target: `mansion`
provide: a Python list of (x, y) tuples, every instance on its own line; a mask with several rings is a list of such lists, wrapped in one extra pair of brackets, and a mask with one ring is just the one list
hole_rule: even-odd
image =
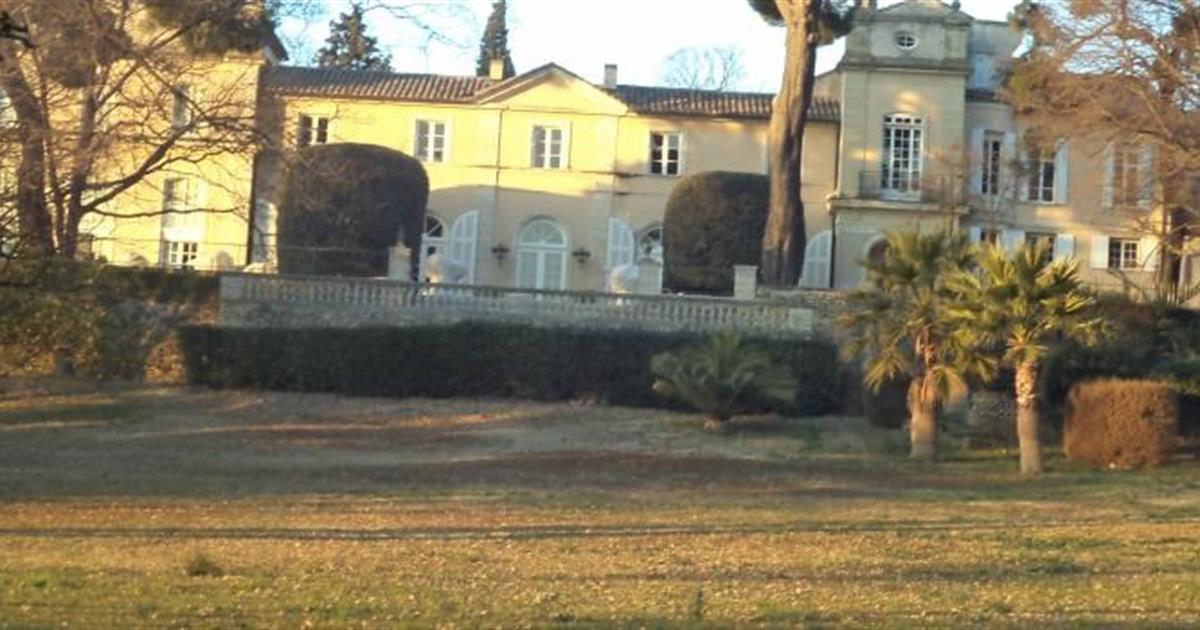
[[(105, 219), (88, 226), (94, 254), (115, 262), (212, 269), (270, 269), (277, 245), (274, 237), (287, 151), (318, 143), (372, 143), (413, 155), (424, 163), (431, 185), (424, 246), (462, 264), (468, 283), (543, 289), (603, 290), (614, 266), (633, 263), (661, 269), (663, 213), (671, 187), (683, 176), (707, 170), (767, 173), (767, 130), (773, 95), (622, 85), (616, 66), (607, 66), (600, 84), (552, 63), (509, 78), (462, 76), (370, 72), (281, 66), (276, 55), (266, 54), (236, 80), (253, 88), (255, 108), (273, 142), (253, 157), (159, 174), (141, 192), (114, 205), (113, 214), (157, 204), (168, 209), (202, 208), (216, 196), (244, 212)], [(978, 20), (939, 0), (908, 0), (883, 8), (865, 0), (838, 67), (818, 77), (805, 140), (802, 192), (807, 240), (802, 287), (848, 289), (862, 281), (861, 259), (879, 251), (884, 230), (958, 227), (975, 239), (1004, 245), (1044, 240), (1057, 258), (1076, 257), (1085, 280), (1115, 288), (1147, 286), (1157, 261), (1158, 242), (1144, 226), (1156, 208), (1152, 146), (1111, 146), (1086, 138), (1062, 138), (1052, 152), (1024, 147), (1022, 121), (996, 94), (1021, 37), (1005, 23)]]

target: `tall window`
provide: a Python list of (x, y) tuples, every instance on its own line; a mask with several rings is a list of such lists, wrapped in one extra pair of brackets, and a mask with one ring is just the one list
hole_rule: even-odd
[(300, 115), (299, 118), (297, 136), (297, 144), (300, 149), (315, 144), (324, 144), (328, 142), (329, 126), (329, 119), (325, 117), (315, 117), (307, 115)]
[(1027, 199), (1031, 201), (1053, 203), (1055, 199), (1056, 162), (1053, 154), (1046, 156), (1042, 151), (1032, 151), (1029, 158), (1030, 174), (1028, 181)]
[(893, 114), (885, 117), (882, 174), (882, 189), (902, 195), (919, 193), (922, 167), (923, 118), (904, 114)]
[(1108, 256), (1108, 268), (1116, 270), (1129, 270), (1138, 268), (1138, 239), (1111, 238), (1108, 243), (1109, 247)]
[(534, 126), (532, 141), (533, 146), (532, 157), (532, 166), (536, 168), (557, 169), (564, 168), (565, 164), (563, 159), (566, 136), (564, 127), (544, 126)]
[(991, 196), (1000, 195), (1001, 173), (1003, 161), (1004, 132), (988, 131), (984, 135), (984, 141), (982, 149), (982, 163), (981, 194)]
[(189, 178), (179, 177), (173, 177), (165, 180), (163, 186), (163, 202), (162, 207), (164, 228), (198, 228), (203, 218), (203, 214), (197, 211), (197, 183)]
[(172, 269), (190, 270), (195, 268), (195, 264), (198, 257), (198, 243), (194, 241), (178, 241), (166, 240), (164, 244), (165, 253), (164, 258), (165, 267)]
[(1031, 248), (1038, 247), (1045, 247), (1045, 256), (1053, 256), (1056, 237), (1056, 233), (1032, 232), (1026, 232), (1025, 237), (1026, 245)]
[(564, 289), (565, 283), (567, 252), (567, 243), (566, 234), (558, 224), (548, 219), (535, 219), (522, 228), (518, 237), (517, 262), (517, 288), (550, 289)]
[(1112, 173), (1113, 195), (1114, 202), (1118, 206), (1138, 206), (1142, 195), (1141, 148), (1138, 144), (1121, 143), (1115, 145), (1113, 149), (1113, 169)]
[(178, 85), (172, 91), (173, 100), (172, 103), (171, 124), (174, 129), (179, 130), (186, 128), (192, 121), (191, 96), (191, 88), (187, 85)]
[(445, 162), (447, 141), (446, 125), (443, 121), (425, 120), (418, 120), (416, 124), (415, 143), (415, 156), (423, 162), (441, 163)]
[(676, 132), (662, 133), (656, 132), (650, 134), (650, 172), (654, 174), (675, 176), (681, 173), (681, 158), (682, 134)]

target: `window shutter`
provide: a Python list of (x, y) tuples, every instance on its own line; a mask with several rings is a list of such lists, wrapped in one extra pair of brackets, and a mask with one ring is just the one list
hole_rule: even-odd
[(1140, 239), (1138, 245), (1138, 255), (1142, 261), (1142, 267), (1149, 272), (1157, 269), (1161, 252), (1159, 250), (1159, 242), (1157, 238), (1153, 236), (1147, 236)]
[(1094, 269), (1108, 269), (1109, 236), (1101, 234), (1094, 234), (1091, 239), (1090, 258), (1090, 266)]
[(1024, 243), (1025, 239), (1025, 234), (1024, 230), (1007, 229), (1002, 232), (1001, 239), (1001, 244), (1004, 251), (1009, 252), (1015, 251), (1018, 247)]
[(469, 211), (456, 219), (452, 225), (450, 232), (450, 257), (465, 267), (467, 271), (465, 282), (469, 284), (474, 282), (479, 211)]
[(1154, 145), (1142, 144), (1139, 148), (1139, 164), (1138, 168), (1139, 180), (1139, 207), (1145, 209), (1150, 208), (1153, 202), (1155, 178), (1154, 173)]
[(1016, 134), (1013, 132), (1005, 132), (1000, 159), (1001, 163), (1000, 172), (1001, 172), (999, 192), (1001, 196), (1011, 199), (1016, 197), (1013, 193), (1013, 188), (1017, 183), (1017, 179), (1016, 175), (1013, 171), (1013, 159), (1016, 155)]
[(1075, 239), (1074, 235), (1068, 234), (1056, 234), (1053, 247), (1053, 258), (1056, 260), (1066, 260), (1074, 257), (1075, 253)]
[(632, 264), (634, 260), (634, 236), (631, 227), (621, 219), (609, 218), (609, 226), (607, 260), (607, 269), (611, 270), (618, 266)]
[(981, 194), (982, 188), (982, 173), (986, 163), (986, 150), (984, 146), (985, 130), (981, 128), (974, 128), (971, 133), (970, 140), (970, 148), (967, 155), (971, 157), (970, 169), (970, 193), (972, 196)]
[(832, 245), (832, 233), (829, 229), (815, 234), (806, 246), (804, 265), (800, 285), (804, 288), (830, 288)]
[(968, 234), (969, 242), (973, 244), (978, 244), (982, 239), (982, 229), (977, 226), (972, 226), (968, 228)]
[(1069, 159), (1070, 147), (1067, 139), (1059, 142), (1055, 155), (1054, 202), (1058, 204), (1064, 204), (1068, 202), (1069, 177)]
[[(1104, 175), (1102, 193), (1102, 206), (1106, 208), (1113, 208), (1114, 202), (1115, 151), (1114, 145), (1110, 143), (1105, 149), (1104, 160)], [(1107, 250), (1105, 256), (1105, 268), (1107, 268)]]

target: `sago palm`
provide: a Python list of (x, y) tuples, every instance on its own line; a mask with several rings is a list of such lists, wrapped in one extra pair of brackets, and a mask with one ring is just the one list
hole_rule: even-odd
[(988, 372), (987, 357), (975, 351), (978, 340), (970, 330), (956, 325), (950, 314), (950, 301), (953, 297), (947, 288), (948, 280), (970, 265), (970, 248), (961, 235), (944, 231), (936, 233), (894, 232), (886, 234), (887, 249), (882, 257), (862, 262), (867, 272), (866, 287), (851, 294), (848, 312), (838, 322), (850, 334), (846, 354), (864, 359), (864, 383), (876, 391), (890, 381), (904, 374), (911, 378), (907, 399), (910, 422), (911, 456), (915, 458), (932, 458), (936, 452), (938, 416), (942, 402), (954, 394), (965, 391), (968, 374)]
[(1053, 261), (1047, 245), (1021, 246), (1009, 255), (993, 245), (980, 248), (975, 267), (958, 275), (951, 284), (960, 299), (952, 311), (962, 327), (974, 330), (999, 359), (1000, 363), (1014, 369), (1017, 415), (1016, 425), (1020, 454), (1020, 469), (1023, 474), (1034, 475), (1043, 471), (1039, 438), (1039, 420), (1037, 384), (1040, 367), (1052, 343), (1066, 338), (1091, 344), (1103, 334), (1105, 322), (1094, 307), (1096, 299), (1079, 283), (1077, 262), (1070, 260)]
[(773, 363), (766, 351), (746, 345), (738, 334), (731, 332), (714, 333), (703, 345), (655, 355), (651, 361), (651, 370), (656, 377), (653, 388), (657, 393), (680, 400), (709, 417), (705, 429), (719, 431), (732, 416), (745, 410), (757, 400), (790, 401), (795, 395), (796, 383), (788, 368)]

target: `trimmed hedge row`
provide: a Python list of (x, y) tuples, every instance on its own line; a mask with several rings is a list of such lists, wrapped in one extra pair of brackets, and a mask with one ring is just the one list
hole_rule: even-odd
[(1073, 387), (1068, 397), (1063, 439), (1064, 455), (1069, 459), (1085, 463), (1097, 468), (1133, 469), (1160, 466), (1169, 459), (1175, 448), (1179, 412), (1178, 395), (1171, 385), (1150, 381), (1106, 379), (1081, 383)]
[[(699, 335), (625, 331), (594, 331), (469, 322), (445, 326), (338, 329), (239, 329), (189, 326), (180, 332), (189, 381), (215, 387), (251, 387), (295, 391), (322, 391), (355, 395), (449, 397), (506, 397), (549, 401), (585, 399), (630, 406), (666, 407), (672, 404), (653, 393), (649, 365), (652, 355), (701, 341)], [(840, 402), (836, 347), (828, 341), (808, 340), (751, 339), (765, 347), (775, 360), (790, 366), (800, 385), (792, 405), (776, 410), (791, 415), (813, 415), (836, 411)]]

